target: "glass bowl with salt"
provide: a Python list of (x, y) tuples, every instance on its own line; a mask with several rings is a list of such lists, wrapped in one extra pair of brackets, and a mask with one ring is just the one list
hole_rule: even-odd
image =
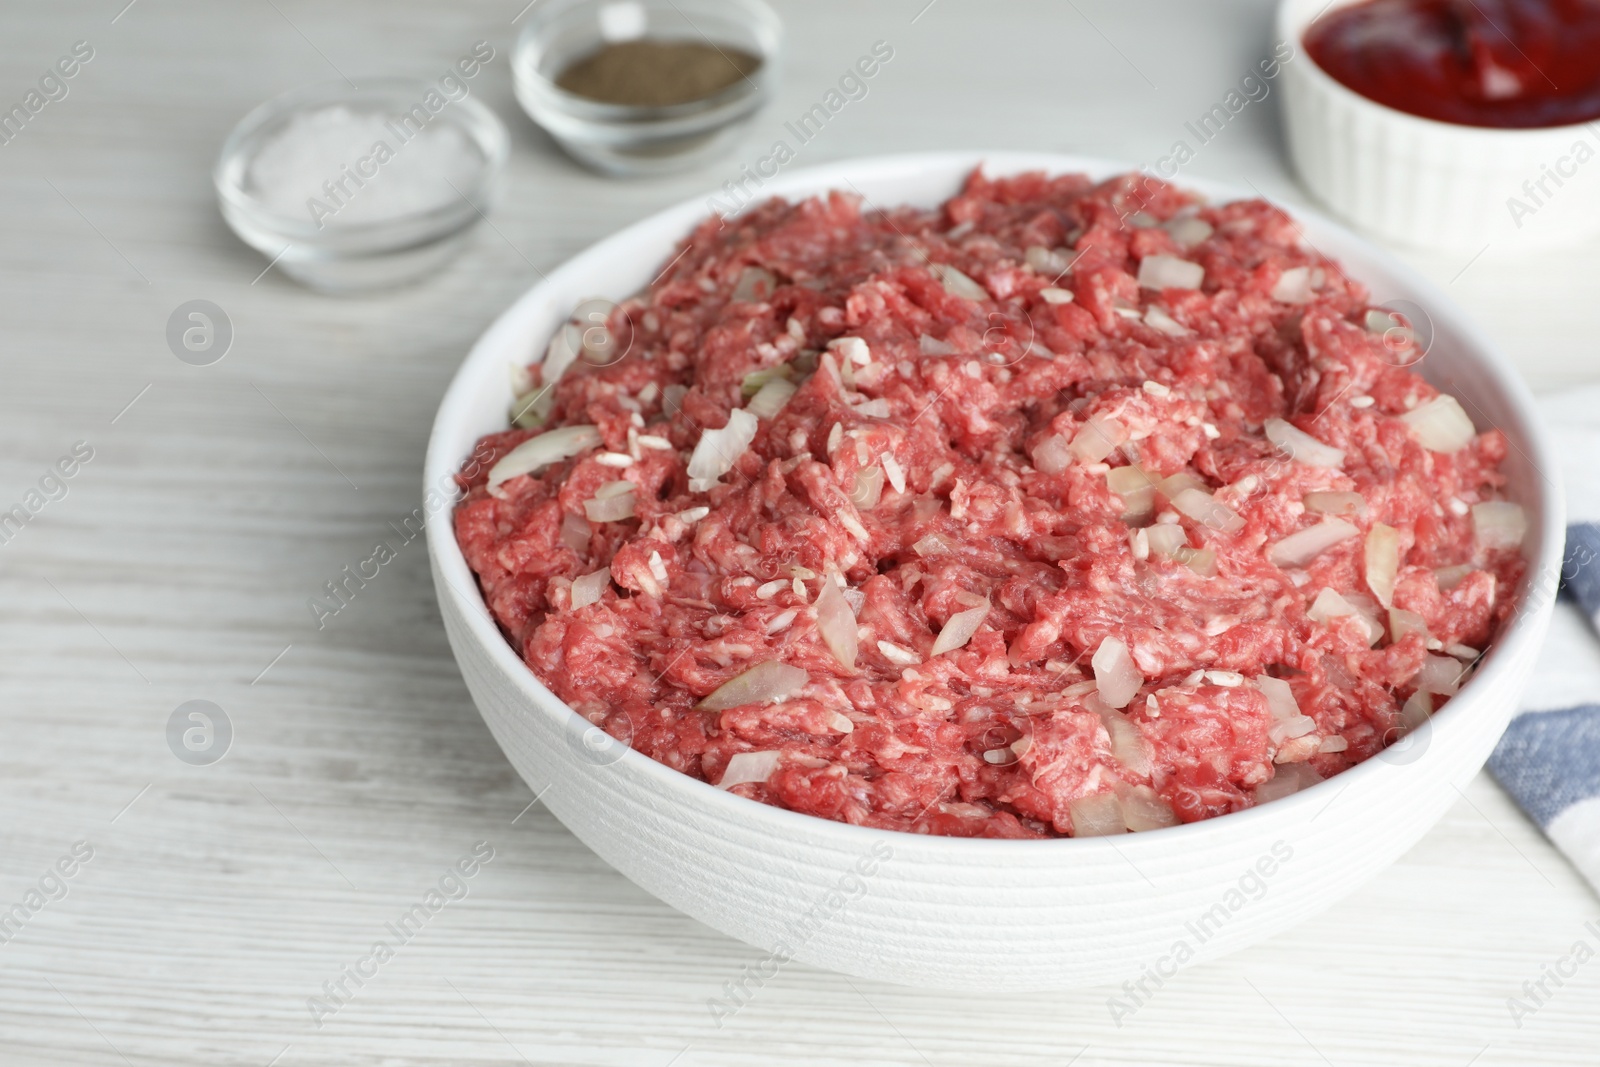
[(513, 57), (516, 96), (526, 113), (576, 160), (604, 173), (621, 176), (649, 175), (687, 169), (729, 149), (774, 92), (782, 37), (781, 20), (763, 0), (545, 0), (531, 9)]
[(223, 216), (235, 233), (289, 276), (313, 288), (331, 292), (349, 292), (404, 284), (434, 273), (461, 250), (475, 226), (495, 204), (508, 151), (508, 136), (499, 118), (471, 96), (464, 79), (442, 79), (440, 83), (397, 78), (366, 79), (358, 89), (345, 82), (311, 85), (271, 99), (248, 114), (226, 139), (213, 175)]

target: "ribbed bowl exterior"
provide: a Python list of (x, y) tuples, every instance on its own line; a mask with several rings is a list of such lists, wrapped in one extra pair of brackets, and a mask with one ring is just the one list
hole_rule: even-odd
[(1295, 57), (1282, 67), (1283, 125), (1294, 167), (1305, 187), (1339, 216), (1375, 236), (1406, 245), (1478, 253), (1490, 244), (1530, 249), (1574, 243), (1600, 234), (1600, 136), (1585, 125), (1509, 131), (1424, 120), (1373, 102), (1339, 84), (1313, 62), (1300, 41), (1309, 23), (1330, 6), (1325, 0), (1283, 0), (1278, 15), (1278, 38), (1295, 45)]
[[(544, 805), (606, 862), (672, 907), (752, 945), (749, 974), (766, 975), (788, 958), (858, 976), (944, 989), (1038, 990), (1131, 980), (1241, 948), (1325, 909), (1402, 854), (1437, 820), (1483, 763), (1511, 713), (1548, 619), (1550, 599), (1542, 583), (1471, 682), (1429, 725), (1398, 748), (1292, 797), (1202, 823), (1108, 839), (1025, 841), (966, 840), (870, 830), (788, 812), (724, 793), (606, 740), (537, 682), (492, 623), (453, 537), (448, 508), (436, 508), (428, 520), (430, 554), (446, 631), (473, 698), (499, 744)], [(508, 363), (531, 360), (577, 300), (600, 293), (616, 299), (643, 286), (707, 208), (694, 201), (655, 216), (597, 245), (557, 270), (503, 315), (465, 361), (441, 406), (428, 452), (427, 486), (443, 486), (482, 433), (505, 427)], [(1547, 449), (1523, 387), (1437, 291), (1355, 237), (1309, 213), (1300, 213), (1310, 238), (1376, 287), (1426, 307), (1436, 327), (1428, 374), (1470, 401), (1469, 408), (1512, 436), (1512, 485), (1532, 516), (1529, 561), (1546, 578), (1557, 573), (1562, 514)], [(866, 159), (782, 176), (762, 194), (794, 196), (854, 186), (874, 204), (938, 203), (980, 162), (993, 174), (1039, 169), (1107, 176), (1127, 167), (1064, 156), (976, 152)], [(1234, 191), (1210, 187), (1208, 195), (1233, 199)]]

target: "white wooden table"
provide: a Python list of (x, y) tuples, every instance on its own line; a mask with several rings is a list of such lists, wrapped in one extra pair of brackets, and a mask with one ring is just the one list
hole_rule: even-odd
[[(476, 716), (445, 644), (419, 540), (319, 632), (305, 601), (415, 506), (425, 437), (438, 396), (473, 337), (542, 270), (655, 208), (713, 188), (759, 153), (879, 38), (895, 58), (800, 156), (796, 166), (878, 151), (966, 147), (1067, 150), (1152, 161), (1271, 47), (1267, 2), (983, 2), (783, 3), (791, 37), (781, 98), (739, 153), (698, 173), (658, 181), (608, 182), (578, 170), (521, 117), (510, 96), (509, 53), (522, 0), (364, 3), (65, 0), (8, 7), (0, 18), (0, 101), (9, 109), (74, 41), (89, 40), (95, 55), (0, 153), (0, 510), (19, 502), (79, 440), (95, 450), (58, 498), (0, 547), (0, 912), (40, 885), (67, 887), (0, 943), (0, 1064), (59, 1064), (785, 1064), (1592, 1064), (1600, 1060), (1600, 964), (1589, 965), (1519, 1029), (1505, 1003), (1582, 936), (1600, 903), (1489, 779), (1480, 776), (1441, 824), (1403, 861), (1331, 912), (1253, 950), (1182, 974), (1120, 1028), (1106, 1009), (1110, 988), (1056, 996), (937, 995), (792, 967), (724, 1028), (714, 1026), (704, 1003), (751, 958), (749, 950), (664, 907), (604, 866), (535, 803)], [(475, 90), (513, 129), (510, 195), (468, 254), (429, 283), (390, 295), (334, 300), (298, 289), (232, 238), (215, 211), (208, 170), (229, 126), (260, 99), (307, 81), (378, 74), (435, 75), (482, 37), (498, 50)], [(1493, 247), (1480, 256), (1407, 257), (1451, 287), (1542, 389), (1600, 377), (1589, 351), (1600, 317), (1592, 292), (1600, 244), (1557, 256)], [(307, 1006), (480, 840), (495, 850), (462, 899), (442, 909), (319, 1027)], [(1295, 201), (1270, 98), (1245, 110), (1187, 169)], [(225, 359), (201, 368), (176, 360), (164, 339), (169, 314), (193, 298), (221, 305), (236, 333)], [(168, 716), (195, 698), (221, 705), (236, 735), (220, 763), (192, 767), (168, 749)], [(79, 840), (94, 854), (60, 884), (47, 876)]]

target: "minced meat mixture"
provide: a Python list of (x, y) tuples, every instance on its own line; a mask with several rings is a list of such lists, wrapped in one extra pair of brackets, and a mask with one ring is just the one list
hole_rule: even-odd
[(618, 305), (591, 301), (518, 378), (514, 429), (487, 437), (454, 519), (459, 542), (505, 635), (543, 683), (587, 720), (669, 767), (760, 801), (847, 823), (914, 832), (993, 837), (1083, 836), (1142, 830), (1221, 815), (1298, 790), (1371, 757), (1438, 710), (1509, 615), (1522, 573), (1522, 509), (1498, 499), (1507, 440), (1415, 373), (1425, 348), (1403, 316), (1370, 307), (1366, 291), (1307, 243), (1286, 214), (1260, 200), (1216, 204), (1147, 178), (976, 174), (942, 207), (876, 210), (851, 194), (767, 204), (699, 226), (649, 290)]

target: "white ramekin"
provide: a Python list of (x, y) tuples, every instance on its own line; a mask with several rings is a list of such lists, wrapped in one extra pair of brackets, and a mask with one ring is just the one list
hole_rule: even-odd
[[(1306, 29), (1322, 12), (1360, 0), (1281, 0), (1277, 22), (1278, 37), (1294, 46), (1296, 55), (1283, 68), (1283, 116), (1290, 154), (1304, 185), (1340, 216), (1378, 237), (1412, 246), (1480, 252), (1490, 244), (1531, 249), (1576, 242), (1600, 233), (1600, 136), (1590, 124), (1533, 129), (1495, 129), (1447, 123), (1414, 116), (1371, 101), (1337, 82), (1313, 62), (1302, 44)], [(1591, 158), (1577, 163), (1574, 147), (1582, 143)]]
[[(1526, 545), (1533, 590), (1472, 679), (1422, 730), (1383, 754), (1293, 796), (1200, 823), (1113, 838), (1010, 841), (961, 839), (872, 830), (787, 811), (715, 789), (608, 739), (543, 687), (494, 624), (456, 541), (444, 492), (481, 435), (504, 429), (512, 397), (507, 365), (532, 362), (576, 304), (597, 294), (618, 300), (643, 288), (709, 208), (696, 198), (640, 222), (577, 255), (526, 293), (480, 339), (456, 375), (438, 410), (425, 462), (430, 560), (447, 635), (472, 696), (505, 753), (546, 807), (605, 861), (664, 902), (751, 945), (747, 968), (730, 968), (726, 980), (747, 993), (790, 959), (859, 976), (943, 989), (1040, 990), (1140, 979), (1147, 967), (1160, 975), (1266, 938), (1328, 907), (1400, 856), (1460, 797), (1456, 790), (1477, 773), (1509, 719), (1547, 627), (1564, 536), (1562, 498), (1551, 450), (1526, 389), (1510, 367), (1441, 291), (1370, 244), (1313, 213), (1295, 212), (1309, 239), (1384, 298), (1403, 298), (1424, 311), (1434, 327), (1423, 373), (1462, 399), (1481, 426), (1496, 425), (1510, 438), (1509, 491), (1531, 515)], [(783, 174), (764, 183), (761, 193), (794, 198), (847, 188), (879, 206), (941, 203), (981, 163), (991, 175), (1036, 170), (1106, 177), (1133, 169), (1124, 164), (1048, 154), (954, 152), (869, 158)], [(1185, 183), (1220, 201), (1250, 195), (1218, 184)]]

